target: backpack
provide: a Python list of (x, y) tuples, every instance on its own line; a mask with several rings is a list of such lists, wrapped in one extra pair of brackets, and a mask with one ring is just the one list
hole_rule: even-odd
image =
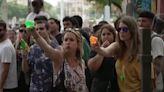
[(156, 34), (153, 34), (151, 37), (151, 41), (154, 37), (158, 37), (162, 39), (163, 40), (160, 35)]

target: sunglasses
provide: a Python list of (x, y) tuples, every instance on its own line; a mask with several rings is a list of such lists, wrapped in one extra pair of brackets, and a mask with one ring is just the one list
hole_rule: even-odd
[(120, 29), (119, 27), (117, 31), (120, 32), (120, 31), (124, 32), (128, 32), (130, 30), (126, 27), (120, 27)]
[(26, 34), (28, 32), (26, 30), (20, 29), (19, 32), (22, 33)]
[(41, 27), (39, 28), (34, 29), (37, 30), (35, 31), (41, 30), (41, 31), (45, 29), (46, 28)]
[(26, 30), (21, 29), (18, 31), (22, 33)]

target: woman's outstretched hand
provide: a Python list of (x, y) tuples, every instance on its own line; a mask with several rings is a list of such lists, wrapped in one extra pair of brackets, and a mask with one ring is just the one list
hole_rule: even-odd
[(95, 36), (91, 36), (90, 39), (90, 45), (92, 49), (96, 50), (100, 48), (100, 46), (98, 42), (98, 38)]

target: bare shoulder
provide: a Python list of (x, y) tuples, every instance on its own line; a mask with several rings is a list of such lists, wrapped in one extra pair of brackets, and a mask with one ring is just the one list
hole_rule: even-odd
[(110, 44), (109, 48), (111, 51), (112, 52), (113, 52), (114, 57), (116, 54), (116, 57), (119, 52), (120, 46), (119, 48), (119, 43), (118, 42), (114, 42)]

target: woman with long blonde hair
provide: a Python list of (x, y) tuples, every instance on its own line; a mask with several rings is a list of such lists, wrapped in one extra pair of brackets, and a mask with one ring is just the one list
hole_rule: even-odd
[[(82, 59), (83, 50), (82, 47), (82, 38), (81, 34), (73, 29), (66, 29), (64, 32), (63, 39), (63, 43), (59, 48), (55, 49), (50, 46), (36, 31), (33, 31), (32, 34), (35, 39), (40, 46), (45, 52), (48, 57), (53, 60), (53, 64), (54, 72), (53, 77), (54, 92), (88, 92), (88, 91), (85, 80), (85, 65)], [(62, 88), (61, 86), (62, 84)]]

